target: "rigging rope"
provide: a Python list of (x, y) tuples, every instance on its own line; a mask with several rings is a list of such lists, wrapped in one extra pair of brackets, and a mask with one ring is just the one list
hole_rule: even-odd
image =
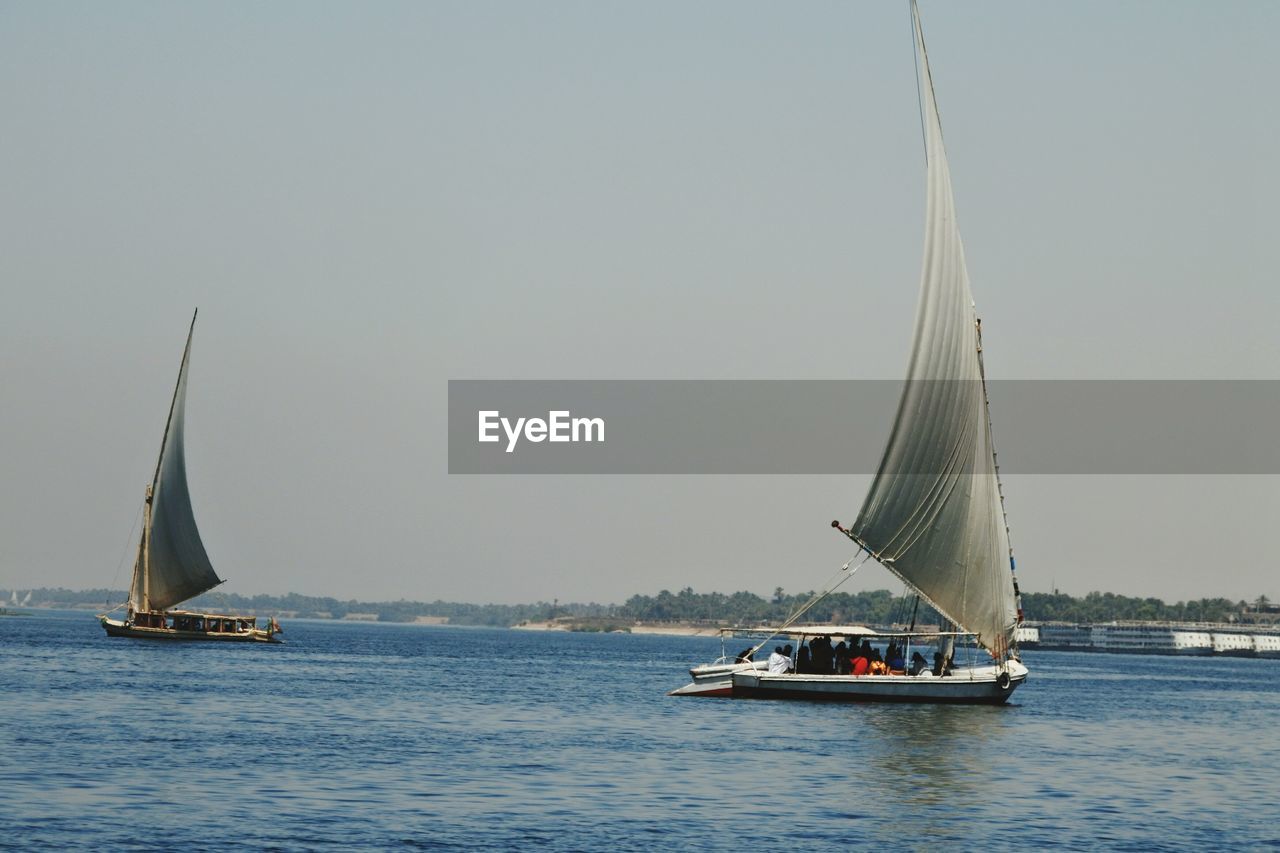
[[(135, 517), (113, 576), (110, 588), (114, 588), (124, 561), (128, 553), (141, 516), (145, 500), (139, 502)], [(122, 605), (118, 605), (111, 610), (119, 609)], [(108, 600), (105, 604), (109, 604)]]
[[(918, 99), (918, 109), (922, 139), (922, 145), (927, 167), (929, 161), (927, 139), (925, 127), (923, 90), (921, 86), (919, 62), (918, 55), (913, 65), (915, 73)], [(918, 14), (914, 0), (911, 4), (911, 19), (913, 52), (915, 56), (916, 34), (916, 18)]]
[[(771, 634), (750, 650), (749, 657), (753, 658), (756, 653), (775, 637), (784, 632), (793, 625), (798, 618), (831, 593), (855, 574), (857, 570), (871, 558), (871, 554), (867, 551), (861, 561), (850, 569), (857, 555), (845, 563), (841, 568), (827, 583), (831, 585), (823, 591), (815, 594), (804, 604), (795, 611)], [(845, 575), (832, 585), (831, 580), (841, 575)]]

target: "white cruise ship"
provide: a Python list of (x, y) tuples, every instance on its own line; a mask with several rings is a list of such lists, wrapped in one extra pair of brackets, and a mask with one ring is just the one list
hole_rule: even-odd
[(1091, 628), (1087, 625), (1056, 623), (1045, 623), (1038, 626), (1038, 647), (1047, 650), (1080, 651), (1093, 651)]
[(1212, 635), (1213, 651), (1214, 655), (1237, 657), (1255, 657), (1255, 646), (1254, 637), (1249, 634), (1213, 631)]
[(1209, 631), (1170, 625), (1146, 624), (1110, 624), (1093, 626), (1091, 630), (1091, 643), (1096, 650), (1115, 653), (1175, 655), (1212, 655), (1214, 650), (1213, 638)]
[(1269, 658), (1280, 658), (1280, 634), (1263, 634), (1261, 633), (1252, 635), (1255, 656)]
[(1015, 643), (1020, 646), (1031, 647), (1037, 647), (1040, 642), (1040, 630), (1038, 626), (1018, 626), (1015, 631)]

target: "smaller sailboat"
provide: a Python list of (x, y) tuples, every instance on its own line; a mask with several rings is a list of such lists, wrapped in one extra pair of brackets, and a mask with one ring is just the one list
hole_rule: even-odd
[(196, 315), (193, 315), (153, 479), (146, 489), (142, 529), (130, 589), (124, 619), (109, 618), (112, 611), (98, 616), (108, 636), (154, 639), (259, 642), (279, 643), (280, 625), (271, 617), (261, 628), (256, 617), (171, 609), (223, 583), (213, 569), (202, 542), (195, 521), (188, 490), (184, 450), (184, 417), (189, 359)]

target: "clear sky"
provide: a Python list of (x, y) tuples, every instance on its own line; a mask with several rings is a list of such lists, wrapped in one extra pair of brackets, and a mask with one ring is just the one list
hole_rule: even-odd
[[(809, 590), (852, 554), (826, 524), (855, 515), (868, 481), (857, 477), (449, 477), (444, 436), (448, 378), (896, 378), (904, 373), (919, 273), (925, 184), (907, 5), (884, 3), (127, 3), (0, 2), (0, 587), (125, 585), (130, 528), (154, 463), (190, 310), (200, 306), (188, 400), (187, 459), (195, 509), (210, 556), (232, 591), (510, 602), (543, 599), (615, 601), (659, 588)], [(925, 3), (922, 12), (990, 375), (1003, 378), (1280, 378), (1276, 231), (1280, 4), (1262, 2)], [(1273, 532), (1280, 509), (1280, 477), (1017, 477), (1006, 485), (1023, 589), (1280, 599)], [(853, 588), (899, 588), (885, 571), (867, 567)]]

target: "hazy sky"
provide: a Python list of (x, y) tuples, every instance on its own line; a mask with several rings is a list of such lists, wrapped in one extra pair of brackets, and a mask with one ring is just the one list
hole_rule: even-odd
[[(191, 491), (206, 546), (229, 591), (477, 601), (612, 600), (663, 588), (801, 590), (819, 585), (852, 551), (827, 525), (854, 517), (868, 481), (857, 477), (449, 477), (444, 409), (448, 378), (896, 378), (904, 373), (920, 266), (925, 185), (907, 5), (886, 3), (122, 3), (0, 2), (0, 587), (125, 585), (131, 526), (153, 467), (190, 311), (200, 306), (188, 396), (187, 449)], [(1277, 234), (1280, 5), (1269, 2), (934, 3), (921, 4), (975, 296), (982, 312), (989, 374), (1004, 378), (1280, 378)], [(1273, 532), (1280, 509), (1280, 477), (1010, 477), (1007, 500), (1023, 589), (1280, 599)], [(851, 588), (900, 588), (885, 571), (867, 566)]]

